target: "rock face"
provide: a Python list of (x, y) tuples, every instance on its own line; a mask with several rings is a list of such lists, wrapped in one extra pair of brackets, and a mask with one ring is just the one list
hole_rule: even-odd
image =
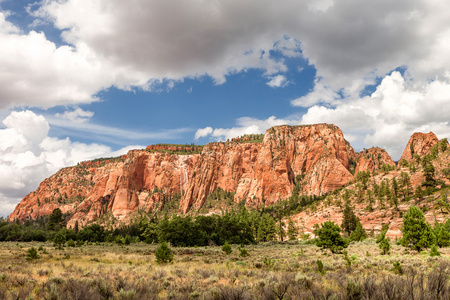
[(337, 126), (326, 124), (319, 124), (306, 126), (280, 126), (269, 129), (266, 133), (261, 143), (216, 143), (208, 144), (203, 150), (186, 194), (180, 205), (181, 212), (185, 213), (191, 209), (200, 209), (209, 194), (218, 188), (236, 193), (234, 197), (235, 202), (244, 201), (249, 205), (255, 206), (264, 203), (268, 205), (287, 198), (291, 195), (296, 182), (301, 181), (301, 192), (307, 194), (322, 195), (346, 184), (354, 176), (348, 171), (350, 155), (355, 152), (344, 138), (341, 130)]
[(421, 157), (422, 157), (430, 153), (432, 147), (440, 141), (432, 131), (428, 133), (414, 133), (409, 140), (399, 161), (401, 161), (404, 159), (410, 163), (414, 158), (415, 153)]
[(356, 154), (354, 158), (356, 162), (356, 166), (354, 174), (358, 174), (358, 172), (364, 171), (368, 171), (372, 173), (375, 171), (380, 170), (384, 163), (385, 165), (395, 166), (395, 163), (389, 155), (385, 150), (377, 147), (374, 147), (369, 149), (363, 150)]
[[(127, 220), (131, 213), (138, 211), (152, 212), (160, 210), (165, 202), (176, 203), (180, 212), (184, 213), (201, 208), (209, 195), (219, 188), (227, 192), (234, 193), (234, 202), (245, 202), (247, 206), (268, 205), (289, 198), (295, 190), (307, 195), (323, 195), (349, 183), (354, 177), (350, 171), (354, 169), (354, 173), (379, 170), (383, 164), (396, 165), (385, 151), (379, 148), (373, 148), (356, 153), (344, 138), (341, 130), (337, 126), (326, 124), (298, 126), (279, 126), (271, 128), (263, 135), (251, 135), (234, 139), (229, 142), (211, 143), (205, 146), (183, 145), (153, 145), (144, 150), (133, 150), (121, 157), (113, 159), (103, 159), (80, 163), (78, 166), (63, 169), (41, 183), (38, 189), (25, 197), (16, 207), (8, 219), (35, 219), (49, 214), (57, 207), (67, 214), (68, 225), (73, 226), (77, 221), (82, 225), (97, 219), (111, 216), (119, 220)], [(412, 151), (420, 155), (427, 154), (438, 141), (434, 134), (413, 134), (402, 158), (409, 159)], [(444, 177), (444, 173), (438, 170), (439, 176)], [(416, 181), (420, 183), (422, 179), (418, 177)]]
[[(349, 172), (350, 158), (354, 153), (353, 148), (346, 142), (340, 129), (334, 125), (318, 124), (305, 126), (280, 126), (269, 129), (264, 136), (254, 135), (224, 143), (211, 143), (206, 146), (160, 145), (149, 146), (146, 150), (133, 150), (121, 158), (88, 162), (84, 162), (75, 167), (65, 168), (42, 182), (39, 188), (25, 197), (10, 216), (10, 220), (30, 218), (34, 219), (51, 213), (53, 209), (58, 207), (70, 216), (69, 225), (74, 225), (76, 221), (83, 224), (109, 214), (120, 220), (124, 219), (132, 212), (139, 210), (154, 211), (169, 197), (180, 199), (179, 210), (184, 213), (201, 207), (209, 194), (218, 188), (235, 193), (234, 201), (244, 201), (250, 206), (256, 206), (264, 203), (268, 205), (287, 198), (292, 194), (295, 184), (299, 185), (303, 194), (322, 195), (346, 184), (354, 176)], [(201, 149), (201, 154), (182, 155), (177, 153), (198, 153)]]
[(81, 225), (94, 220), (110, 212), (116, 219), (124, 219), (129, 213), (139, 209), (156, 210), (160, 202), (168, 200), (167, 195), (180, 195), (187, 188), (192, 171), (199, 155), (178, 155), (166, 153), (151, 153), (140, 150), (132, 150), (125, 156), (119, 159), (103, 161), (99, 163), (84, 162), (75, 167), (63, 169), (42, 182), (38, 189), (25, 197), (16, 207), (13, 213), (9, 216), (9, 220), (32, 218), (50, 214), (58, 206), (63, 212), (71, 215), (68, 225), (73, 226), (77, 220)]

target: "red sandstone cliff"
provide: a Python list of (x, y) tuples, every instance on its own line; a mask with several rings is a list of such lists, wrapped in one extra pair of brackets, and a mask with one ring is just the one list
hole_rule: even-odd
[(428, 133), (414, 133), (409, 140), (399, 161), (401, 161), (404, 159), (410, 163), (414, 158), (415, 153), (421, 157), (429, 154), (432, 147), (440, 141), (432, 131)]
[(296, 178), (301, 178), (302, 193), (320, 195), (331, 191), (348, 183), (353, 177), (349, 170), (349, 157), (355, 152), (344, 139), (342, 131), (337, 126), (325, 124), (303, 126), (279, 126), (268, 129), (262, 142), (254, 144), (250, 143), (216, 143), (208, 144), (203, 150), (186, 194), (180, 205), (181, 212), (185, 213), (192, 208), (199, 209), (203, 204), (209, 194), (218, 188), (228, 191), (236, 192), (234, 201), (244, 201), (249, 205), (258, 205), (264, 203), (268, 205), (287, 198), (292, 194)]
[(32, 218), (50, 214), (54, 208), (59, 207), (63, 213), (68, 213), (72, 215), (68, 223), (69, 227), (74, 225), (77, 220), (82, 224), (94, 220), (107, 213), (111, 213), (117, 219), (124, 219), (129, 213), (140, 209), (155, 210), (159, 202), (167, 200), (167, 195), (180, 194), (187, 189), (189, 180), (198, 155), (178, 155), (166, 153), (151, 153), (140, 150), (133, 150), (119, 160), (106, 160), (99, 164), (83, 163), (78, 166), (64, 169), (42, 182), (38, 189), (25, 197), (16, 207), (13, 213), (9, 216), (9, 220)]
[(364, 171), (368, 171), (372, 173), (375, 171), (380, 170), (384, 163), (385, 165), (395, 166), (395, 163), (389, 155), (385, 150), (377, 147), (372, 148), (363, 150), (356, 154), (355, 153), (354, 159), (356, 162), (356, 166), (354, 174), (358, 174), (358, 172)]
[[(197, 146), (176, 146), (158, 145), (150, 146), (145, 150), (133, 150), (120, 158), (82, 162), (77, 166), (63, 169), (41, 183), (38, 189), (25, 197), (9, 217), (10, 220), (32, 218), (48, 215), (57, 207), (69, 215), (68, 225), (73, 226), (77, 220), (81, 225), (107, 215), (123, 221), (133, 212), (138, 211), (152, 212), (161, 208), (161, 204), (176, 196), (179, 201), (179, 210), (184, 213), (192, 209), (197, 210), (203, 205), (208, 195), (218, 188), (235, 193), (234, 201), (245, 201), (248, 206), (268, 205), (286, 199), (292, 195), (295, 185), (299, 185), (301, 194), (323, 195), (349, 183), (354, 177), (349, 170), (355, 168), (354, 175), (361, 171), (378, 171), (383, 164), (396, 165), (383, 149), (373, 148), (356, 153), (345, 139), (342, 132), (337, 126), (326, 124), (299, 126), (279, 126), (269, 129), (264, 136), (238, 138), (226, 143), (211, 143), (203, 147)], [(424, 155), (430, 152), (431, 147), (438, 141), (434, 134), (413, 134), (402, 158), (407, 157), (412, 148), (415, 154)], [(421, 184), (422, 174), (418, 172), (410, 175), (413, 187)], [(448, 167), (450, 160), (448, 153), (439, 157), (440, 165)], [(441, 170), (436, 163), (436, 176), (448, 181)], [(400, 169), (393, 172), (379, 176), (400, 176)]]

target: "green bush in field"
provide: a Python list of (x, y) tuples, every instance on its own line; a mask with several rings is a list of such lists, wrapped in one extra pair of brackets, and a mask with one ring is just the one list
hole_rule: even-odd
[(29, 260), (35, 260), (39, 258), (38, 255), (37, 250), (33, 247), (31, 247), (27, 252), (27, 254), (26, 259)]
[(155, 253), (156, 258), (156, 262), (159, 264), (164, 264), (169, 263), (173, 261), (173, 257), (174, 255), (172, 251), (169, 247), (166, 242), (162, 242), (158, 247)]
[(229, 246), (228, 242), (224, 242), (226, 243), (222, 246), (222, 251), (226, 253), (228, 255), (232, 253), (232, 249), (230, 245)]

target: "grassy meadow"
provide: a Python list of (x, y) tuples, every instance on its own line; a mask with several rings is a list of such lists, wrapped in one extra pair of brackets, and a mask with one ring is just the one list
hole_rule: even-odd
[[(143, 243), (133, 243), (129, 245), (120, 245), (113, 243), (101, 243), (57, 249), (51, 243), (0, 242), (0, 299), (450, 299), (450, 293), (448, 284), (450, 248), (439, 248), (441, 255), (431, 257), (428, 251), (416, 252), (392, 243), (390, 255), (382, 255), (374, 239), (368, 239), (362, 242), (352, 242), (343, 254), (333, 254), (328, 250), (323, 250), (309, 241), (270, 242), (244, 246), (249, 256), (241, 256), (240, 246), (232, 245), (233, 252), (227, 256), (220, 246), (194, 247), (172, 247), (174, 258), (172, 263), (158, 265), (155, 261), (156, 246)], [(27, 259), (27, 253), (31, 246), (38, 250), (38, 259)]]

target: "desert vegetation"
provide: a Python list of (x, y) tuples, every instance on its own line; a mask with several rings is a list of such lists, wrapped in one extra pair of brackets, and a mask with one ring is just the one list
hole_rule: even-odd
[(450, 297), (448, 280), (450, 271), (448, 262), (449, 248), (440, 248), (440, 256), (432, 256), (429, 251), (416, 252), (394, 243), (388, 255), (382, 255), (374, 239), (369, 238), (362, 242), (351, 242), (343, 254), (334, 254), (327, 250), (321, 250), (311, 241), (269, 242), (244, 246), (248, 255), (241, 255), (242, 246), (232, 244), (226, 253), (220, 246), (191, 247), (170, 247), (166, 244), (164, 251), (171, 250), (172, 260), (157, 260), (159, 245), (140, 242), (123, 245), (115, 243), (87, 243), (75, 247), (65, 246), (59, 249), (51, 243), (32, 242), (28, 243), (4, 242), (0, 244), (0, 299), (256, 299), (406, 299), (446, 299)]

